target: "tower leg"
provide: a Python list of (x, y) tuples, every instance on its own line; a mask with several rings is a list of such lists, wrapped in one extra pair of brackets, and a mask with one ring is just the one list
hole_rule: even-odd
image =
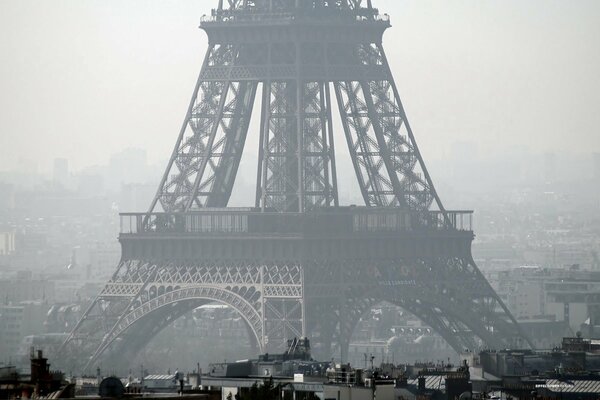
[(361, 64), (372, 67), (383, 66), (387, 74), (386, 78), (374, 80), (340, 81), (335, 84), (336, 94), (349, 149), (353, 158), (355, 170), (363, 196), (367, 205), (376, 206), (403, 206), (424, 216), (434, 201), (441, 212), (445, 210), (436, 192), (413, 135), (401, 102), (381, 44), (361, 44), (355, 50)]
[[(225, 207), (229, 200), (245, 142), (257, 88), (259, 82), (227, 80), (227, 74), (239, 61), (243, 46), (229, 45), (212, 45), (208, 51), (183, 124), (179, 136), (156, 195), (149, 210), (154, 212), (159, 204), (166, 212), (186, 211), (193, 208), (214, 207)], [(202, 78), (205, 69), (218, 67), (225, 72), (222, 79), (206, 81)]]

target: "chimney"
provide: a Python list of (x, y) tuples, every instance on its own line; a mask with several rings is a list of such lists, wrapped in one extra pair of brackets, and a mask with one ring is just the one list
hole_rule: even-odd
[(423, 376), (419, 376), (418, 379), (418, 390), (421, 392), (425, 391), (426, 387), (426, 378)]

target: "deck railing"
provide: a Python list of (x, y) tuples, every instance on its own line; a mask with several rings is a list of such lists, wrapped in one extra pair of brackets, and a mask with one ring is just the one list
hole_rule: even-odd
[(322, 9), (317, 12), (315, 10), (302, 12), (264, 12), (260, 10), (250, 10), (236, 11), (226, 10), (222, 12), (213, 11), (210, 15), (203, 15), (200, 20), (200, 26), (204, 26), (213, 24), (234, 23), (256, 23), (263, 24), (271, 22), (290, 22), (300, 20), (310, 21), (312, 24), (321, 22), (330, 24), (336, 22), (346, 22), (379, 23), (390, 24), (390, 17), (386, 14), (383, 15), (371, 12), (363, 12), (336, 10), (326, 10)]
[(226, 234), (257, 234), (298, 235), (302, 234), (353, 233), (415, 231), (419, 230), (434, 231), (472, 231), (472, 211), (432, 211), (425, 214), (417, 214), (395, 209), (376, 209), (364, 207), (350, 207), (338, 209), (327, 210), (302, 214), (294, 213), (263, 212), (257, 209), (208, 209), (182, 213), (121, 213), (121, 234)]

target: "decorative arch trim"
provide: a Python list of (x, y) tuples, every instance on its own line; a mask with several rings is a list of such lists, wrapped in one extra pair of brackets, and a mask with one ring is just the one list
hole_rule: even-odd
[(253, 333), (261, 351), (263, 350), (264, 344), (262, 339), (263, 335), (262, 319), (258, 311), (245, 299), (239, 295), (231, 291), (221, 287), (209, 286), (195, 286), (182, 288), (158, 296), (138, 306), (124, 315), (118, 322), (104, 339), (88, 363), (88, 365), (100, 357), (113, 342), (138, 321), (157, 310), (170, 305), (189, 300), (206, 300), (213, 301), (228, 305), (238, 312), (248, 325)]

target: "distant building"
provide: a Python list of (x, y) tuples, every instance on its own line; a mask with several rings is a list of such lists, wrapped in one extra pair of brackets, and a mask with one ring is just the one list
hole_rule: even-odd
[(597, 400), (600, 392), (600, 377), (597, 373), (600, 367), (600, 340), (585, 339), (579, 336), (563, 338), (561, 345), (551, 351), (541, 351), (510, 349), (499, 351), (486, 350), (478, 354), (470, 353), (460, 355), (470, 367), (474, 393), (486, 393), (489, 399), (508, 399), (512, 398), (525, 399), (533, 398), (569, 400)]
[(46, 248), (48, 242), (47, 239), (47, 235), (44, 233), (40, 233), (31, 231), (24, 230), (17, 232), (15, 239), (16, 245), (16, 250), (21, 254), (34, 254), (42, 249)]
[[(45, 323), (47, 332), (61, 333), (70, 331), (74, 325), (78, 322), (81, 316), (83, 305), (78, 303), (53, 303), (48, 311)], [(34, 342), (36, 338), (31, 338), (32, 342)]]
[(482, 369), (483, 375), (490, 374), (498, 378), (509, 375), (532, 375), (545, 373), (549, 371), (554, 371), (558, 367), (562, 368), (564, 373), (582, 373), (587, 370), (596, 371), (600, 369), (600, 340), (591, 340), (578, 337), (574, 338), (564, 338), (560, 346), (550, 352), (546, 351), (520, 350), (484, 351), (478, 354), (478, 360), (474, 358), (468, 361), (471, 366)]
[(4, 231), (0, 230), (0, 256), (13, 254), (15, 251), (15, 231)]
[(0, 304), (7, 305), (12, 305), (27, 301), (39, 301), (51, 303), (55, 301), (55, 283), (49, 280), (33, 279), (30, 271), (23, 271), (14, 279), (10, 279), (0, 280)]
[(19, 348), (22, 341), (25, 336), (36, 334), (44, 331), (44, 323), (49, 306), (41, 302), (23, 302), (16, 305), (0, 305), (0, 354), (3, 359), (1, 361), (9, 361), (9, 358), (13, 360), (19, 352)]
[(410, 327), (394, 327), (396, 334), (386, 340), (351, 341), (349, 345), (348, 356), (348, 362), (354, 365), (366, 367), (368, 356), (373, 356), (379, 362), (387, 361), (394, 362), (400, 360), (433, 359), (443, 359), (454, 356), (455, 352), (441, 336), (428, 327), (408, 328)]
[[(317, 398), (345, 400), (359, 399), (370, 400), (388, 400), (424, 398), (433, 399), (434, 391), (407, 382), (403, 368), (389, 364), (383, 364), (378, 369), (371, 365), (369, 370), (354, 368), (349, 364), (336, 364), (332, 362), (315, 362), (310, 355), (310, 344), (307, 338), (288, 340), (288, 350), (281, 354), (265, 354), (254, 360), (244, 360), (233, 363), (211, 364), (209, 373), (201, 376), (201, 383), (204, 387), (221, 388), (222, 399), (232, 398), (238, 395), (244, 396), (254, 393), (254, 398), (316, 399)], [(467, 372), (461, 376), (463, 385), (459, 389), (458, 395), (469, 391), (468, 382), (468, 370), (445, 370), (439, 374), (446, 381), (456, 376), (456, 372)], [(435, 394), (444, 394), (444, 398), (455, 398), (456, 393), (452, 392), (446, 397), (446, 389), (435, 391)], [(458, 387), (451, 382), (449, 386), (453, 388)]]
[(0, 183), (0, 215), (15, 209), (15, 186), (10, 184)]
[(499, 290), (506, 304), (517, 319), (538, 318), (546, 314), (545, 306), (544, 289), (543, 281), (532, 279), (533, 280), (524, 279), (522, 274), (512, 273), (514, 274), (507, 274), (502, 276), (502, 283)]
[(149, 375), (145, 377), (143, 381), (145, 389), (149, 391), (156, 391), (175, 392), (179, 387), (178, 376), (175, 374), (167, 374), (165, 375)]
[(156, 192), (156, 184), (150, 184), (128, 183), (129, 184), (122, 184), (119, 199), (119, 210), (122, 212), (144, 212), (152, 200)]
[(18, 352), (17, 350), (16, 357), (12, 360), (24, 362), (30, 354), (32, 348), (36, 348), (43, 349), (46, 354), (51, 357), (57, 357), (62, 343), (66, 340), (69, 335), (68, 333), (43, 333), (39, 334), (26, 335), (20, 342)]
[(142, 183), (147, 181), (147, 155), (145, 150), (137, 148), (129, 148), (111, 156), (109, 164), (109, 178), (108, 185), (110, 189), (117, 190), (121, 185), (132, 183)]
[(95, 280), (106, 281), (112, 276), (122, 253), (120, 247), (117, 242), (103, 245), (97, 245), (90, 250), (90, 266), (91, 264), (90, 278)]
[[(538, 319), (532, 318), (530, 319), (522, 319), (518, 321), (521, 328), (525, 334), (532, 342), (535, 348), (540, 349), (553, 349), (559, 345), (561, 338), (568, 336), (572, 336), (574, 332), (565, 320), (556, 321), (549, 318), (540, 318)], [(521, 348), (527, 345), (523, 342), (517, 342), (515, 344), (517, 348)]]
[(555, 153), (545, 153), (544, 156), (544, 179), (546, 184), (556, 183), (557, 178), (557, 157)]
[(54, 159), (53, 170), (53, 183), (64, 188), (68, 187), (69, 183), (69, 169), (68, 160), (63, 158)]
[[(576, 268), (567, 269), (563, 268), (550, 269), (533, 266), (524, 266), (498, 272), (495, 276), (490, 276), (490, 282), (516, 318), (522, 321), (534, 321), (538, 320), (555, 321), (565, 321), (575, 333), (583, 323), (590, 318), (594, 321), (600, 321), (600, 315), (597, 315), (600, 309), (600, 272), (580, 270)], [(558, 329), (553, 331), (562, 336), (554, 337), (554, 344), (565, 334)], [(548, 337), (543, 340), (552, 340)]]
[(79, 196), (84, 197), (93, 197), (102, 196), (105, 192), (105, 180), (103, 176), (99, 174), (94, 171), (86, 171), (78, 176), (77, 185), (77, 192)]

